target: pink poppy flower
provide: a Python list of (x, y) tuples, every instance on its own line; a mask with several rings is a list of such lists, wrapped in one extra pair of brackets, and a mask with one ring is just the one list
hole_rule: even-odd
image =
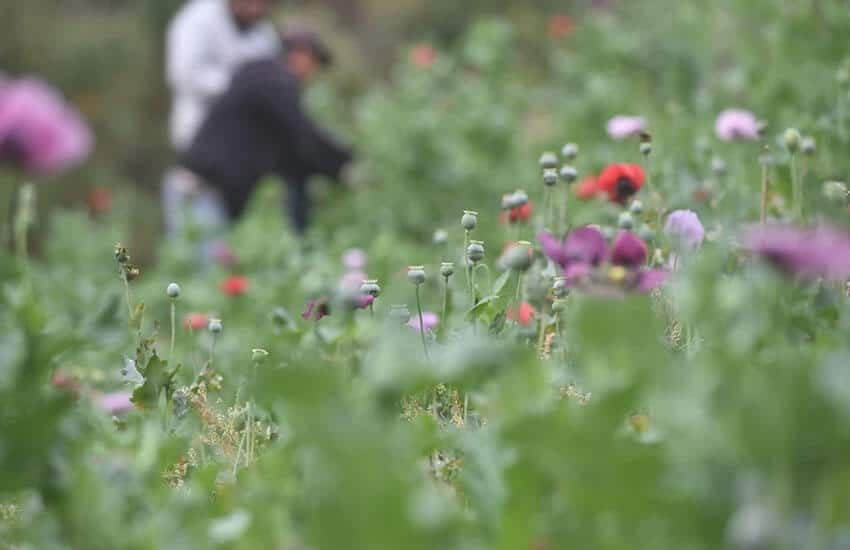
[(31, 79), (20, 79), (0, 85), (0, 160), (9, 159), (28, 171), (41, 175), (52, 175), (74, 167), (86, 159), (90, 152), (93, 140), (90, 130), (78, 112), (64, 101), (59, 94), (42, 81)]
[(612, 139), (620, 140), (637, 135), (646, 129), (646, 122), (644, 118), (639, 116), (634, 116), (618, 115), (610, 119), (607, 124), (607, 132)]
[(743, 140), (753, 140), (758, 139), (761, 126), (754, 114), (748, 111), (740, 109), (728, 109), (721, 112), (718, 116), (715, 123), (715, 131), (718, 137), (724, 141)]
[(119, 414), (131, 410), (135, 407), (132, 401), (131, 402), (132, 393), (128, 391), (117, 391), (101, 395), (98, 399), (98, 405), (101, 410), (111, 414)]
[(355, 249), (350, 249), (344, 252), (342, 259), (343, 264), (346, 270), (351, 271), (361, 271), (365, 269), (367, 262), (367, 255), (362, 249), (354, 248)]
[(811, 280), (821, 278), (831, 281), (841, 282), (850, 278), (850, 236), (843, 230), (828, 226), (818, 226), (803, 228), (786, 225), (773, 224), (762, 226), (751, 226), (745, 229), (742, 239), (742, 248), (760, 257), (784, 272), (805, 279)]
[[(439, 317), (436, 313), (430, 312), (423, 312), (422, 317), (422, 325), (427, 333), (428, 332), (433, 331), (439, 323)], [(418, 331), (423, 330), (420, 326), (418, 314), (414, 314), (407, 324), (412, 328)]]

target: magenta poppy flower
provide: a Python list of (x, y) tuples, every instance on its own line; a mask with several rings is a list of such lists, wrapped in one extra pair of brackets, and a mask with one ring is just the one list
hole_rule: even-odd
[(101, 395), (98, 400), (98, 407), (105, 412), (112, 414), (119, 414), (131, 410), (135, 407), (131, 400), (132, 393), (128, 391), (117, 391)]
[(538, 235), (544, 254), (561, 267), (568, 285), (585, 289), (595, 294), (606, 295), (619, 294), (622, 289), (645, 293), (653, 290), (665, 282), (668, 276), (667, 272), (645, 268), (648, 253), (646, 244), (634, 233), (627, 231), (619, 232), (610, 250), (602, 233), (594, 227), (586, 226), (574, 230), (562, 241), (545, 231)]
[(341, 289), (350, 290), (355, 290), (359, 289), (363, 282), (365, 280), (369, 279), (368, 275), (364, 272), (360, 271), (350, 271), (341, 277), (339, 284)]
[(740, 109), (728, 109), (721, 112), (718, 116), (715, 123), (715, 131), (718, 137), (724, 141), (743, 140), (753, 140), (758, 139), (761, 126), (754, 114), (748, 111)]
[(60, 95), (43, 82), (33, 79), (21, 79), (0, 85), (0, 159), (10, 159), (26, 170), (41, 175), (51, 175), (73, 167), (82, 162), (89, 155), (93, 140), (90, 130), (78, 112), (64, 101)]
[(319, 321), (324, 317), (330, 315), (329, 301), (325, 296), (320, 298), (308, 301), (304, 311), (302, 313), (302, 318), (305, 320), (310, 320)]
[(786, 225), (773, 224), (761, 226), (751, 226), (745, 229), (741, 240), (743, 249), (757, 255), (776, 267), (785, 272), (801, 278), (811, 280), (821, 278), (830, 281), (844, 281), (850, 278), (850, 236), (843, 230), (828, 226), (818, 226), (803, 228)]
[(664, 233), (671, 237), (682, 249), (691, 250), (697, 250), (701, 245), (705, 236), (705, 230), (696, 213), (689, 210), (677, 210), (669, 214), (666, 221), (664, 229)]
[(607, 124), (607, 132), (611, 138), (619, 140), (637, 135), (646, 129), (646, 122), (644, 118), (639, 116), (630, 116), (618, 115), (610, 119)]
[[(436, 313), (430, 312), (423, 312), (422, 317), (422, 325), (427, 333), (434, 330), (439, 323), (439, 317)], [(418, 315), (413, 315), (407, 325), (418, 331), (423, 330), (420, 326)]]

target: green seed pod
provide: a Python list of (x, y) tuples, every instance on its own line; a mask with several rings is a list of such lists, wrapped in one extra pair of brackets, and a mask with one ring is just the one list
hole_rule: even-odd
[(569, 293), (569, 289), (567, 285), (567, 281), (565, 277), (556, 277), (552, 287), (554, 295), (559, 298), (565, 298)]
[(409, 266), (408, 269), (408, 278), (410, 282), (417, 286), (422, 284), (426, 281), (426, 276), (424, 266)]
[(523, 206), (528, 203), (529, 199), (527, 193), (523, 190), (517, 190), (512, 194), (511, 203), (511, 208), (518, 208)]
[(454, 263), (450, 262), (441, 262), (440, 272), (443, 277), (448, 278), (452, 276), (454, 272)]
[(445, 245), (448, 241), (448, 232), (443, 229), (436, 229), (433, 235), (433, 244), (439, 246)]
[(564, 165), (560, 170), (560, 176), (563, 181), (568, 184), (571, 184), (577, 180), (578, 174), (576, 168), (570, 165)]
[(407, 305), (403, 304), (399, 305), (391, 305), (389, 314), (389, 318), (393, 321), (399, 324), (404, 324), (410, 321), (411, 315)]
[(508, 249), (505, 255), (504, 261), (506, 266), (510, 269), (517, 271), (525, 271), (531, 266), (532, 262), (531, 250), (529, 242), (524, 244), (521, 243)]
[(467, 231), (471, 231), (476, 228), (477, 222), (477, 217), (478, 213), (473, 211), (464, 211), (463, 215), (461, 219), (461, 224), (463, 228)]
[(711, 169), (713, 173), (717, 176), (721, 176), (725, 174), (727, 170), (727, 166), (725, 161), (719, 157), (713, 157), (711, 161)]
[(557, 167), (558, 162), (558, 158), (556, 154), (552, 152), (544, 152), (541, 156), (539, 160), (540, 167), (544, 169), (553, 169)]
[(178, 298), (181, 292), (180, 286), (176, 283), (170, 283), (167, 287), (167, 296), (172, 299)]
[(367, 280), (363, 282), (360, 288), (360, 292), (371, 296), (375, 298), (379, 297), (381, 292), (381, 288), (378, 284), (378, 280)]
[(807, 136), (802, 138), (801, 144), (800, 148), (802, 153), (809, 156), (813, 155), (816, 150), (816, 143), (815, 139), (809, 136)]
[(566, 300), (562, 299), (556, 299), (552, 305), (552, 311), (556, 313), (560, 313), (566, 310), (566, 304), (567, 306)]
[(558, 180), (558, 172), (554, 169), (545, 169), (543, 173), (543, 182), (546, 187), (551, 187), (557, 184)]
[(269, 352), (264, 349), (257, 348), (252, 350), (252, 361), (259, 364), (263, 363), (269, 357)]
[(638, 236), (646, 242), (654, 241), (655, 237), (655, 232), (648, 224), (643, 224), (640, 228), (638, 232)]
[(797, 129), (789, 128), (784, 131), (783, 137), (784, 143), (789, 152), (792, 154), (796, 153), (800, 149), (801, 141), (801, 137), (800, 133)]
[(481, 261), (485, 255), (484, 243), (481, 241), (471, 241), (467, 248), (467, 255), (468, 259), (474, 263)]
[(120, 243), (115, 244), (115, 257), (118, 263), (123, 265), (129, 262), (130, 256), (127, 248)]
[(222, 321), (220, 319), (210, 318), (208, 324), (208, 329), (211, 333), (216, 334), (220, 334), (223, 329)]
[(631, 204), (629, 210), (633, 216), (641, 216), (644, 211), (643, 203), (639, 200), (634, 200)]
[(561, 154), (564, 159), (568, 161), (573, 161), (577, 157), (579, 150), (577, 145), (573, 143), (566, 143), (561, 150)]
[(842, 205), (847, 201), (848, 195), (848, 189), (845, 183), (838, 181), (828, 181), (823, 184), (822, 191), (825, 198), (830, 202), (837, 204)]
[(639, 147), (640, 153), (644, 156), (648, 156), (651, 154), (652, 150), (652, 146), (651, 142), (642, 142)]

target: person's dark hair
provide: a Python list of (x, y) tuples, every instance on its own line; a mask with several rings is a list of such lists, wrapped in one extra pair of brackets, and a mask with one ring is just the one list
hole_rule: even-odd
[(315, 32), (307, 30), (292, 30), (281, 33), (281, 42), (284, 53), (297, 49), (305, 49), (310, 51), (322, 65), (327, 66), (331, 65), (333, 61), (333, 57), (331, 51)]

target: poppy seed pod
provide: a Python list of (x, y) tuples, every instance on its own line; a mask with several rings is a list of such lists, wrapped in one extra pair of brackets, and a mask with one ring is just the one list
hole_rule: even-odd
[(530, 243), (524, 242), (511, 247), (506, 253), (504, 258), (505, 264), (508, 268), (517, 271), (526, 271), (531, 265), (532, 261)]
[(802, 138), (800, 149), (803, 154), (810, 155), (814, 154), (816, 147), (816, 141), (811, 136), (807, 136)]
[(552, 305), (552, 311), (555, 313), (560, 313), (566, 310), (566, 300), (562, 299), (556, 299)]
[(220, 334), (223, 329), (222, 321), (219, 319), (211, 318), (208, 323), (208, 329), (211, 333), (216, 334)]
[(543, 182), (545, 186), (550, 187), (556, 185), (558, 181), (558, 172), (554, 169), (545, 169), (543, 173)]
[(727, 170), (727, 166), (725, 161), (719, 157), (713, 157), (711, 161), (711, 169), (714, 174), (718, 176), (721, 176), (725, 174)]
[(557, 167), (558, 162), (558, 158), (556, 154), (552, 152), (544, 152), (541, 156), (539, 160), (540, 167), (544, 169), (553, 169)]
[(644, 213), (644, 208), (642, 202), (638, 200), (634, 200), (631, 204), (629, 210), (633, 216), (640, 216)]
[(577, 171), (573, 166), (569, 165), (564, 165), (560, 171), (560, 176), (563, 181), (568, 184), (571, 184), (576, 181), (578, 175)]
[(652, 150), (652, 146), (651, 142), (642, 142), (639, 147), (640, 153), (644, 156), (648, 156), (651, 154)]
[(450, 262), (441, 262), (440, 272), (443, 277), (448, 278), (452, 276), (454, 272), (454, 263)]
[(623, 230), (631, 230), (634, 225), (634, 219), (631, 213), (627, 211), (625, 211), (619, 214), (618, 221), (618, 227)]
[(784, 131), (783, 137), (784, 143), (789, 152), (792, 154), (796, 153), (800, 148), (801, 141), (801, 137), (800, 133), (797, 129), (789, 128)]
[(440, 246), (445, 245), (448, 241), (448, 232), (443, 229), (436, 229), (433, 235), (433, 244)]
[(252, 361), (259, 364), (263, 363), (269, 357), (269, 352), (264, 349), (257, 348), (252, 350)]
[(389, 314), (389, 318), (395, 322), (399, 324), (405, 324), (410, 321), (411, 315), (407, 305), (403, 304), (399, 305), (391, 305)]
[(512, 194), (511, 199), (511, 208), (519, 208), (523, 206), (528, 203), (529, 199), (527, 193), (523, 190), (517, 190)]
[(363, 282), (360, 288), (360, 292), (371, 296), (375, 298), (379, 296), (381, 292), (381, 288), (378, 284), (378, 280), (367, 280)]
[(568, 143), (563, 146), (561, 151), (561, 155), (565, 160), (570, 161), (574, 160), (577, 156), (579, 150), (577, 145), (573, 143)]
[(557, 277), (554, 281), (552, 288), (554, 295), (559, 298), (565, 298), (569, 293), (569, 289), (567, 285), (567, 281), (565, 277)]
[(425, 273), (424, 266), (410, 266), (407, 273), (409, 281), (415, 285), (420, 285), (424, 283), (426, 279), (426, 275)]
[(463, 228), (467, 231), (471, 231), (476, 228), (477, 222), (477, 217), (478, 213), (473, 211), (469, 211), (465, 210), (461, 219), (461, 224)]
[(467, 248), (467, 256), (470, 261), (476, 263), (480, 261), (484, 258), (485, 252), (484, 246), (482, 241), (471, 241)]
[(655, 240), (655, 232), (648, 224), (643, 224), (640, 228), (638, 232), (638, 236), (643, 240), (649, 242)]
[(133, 281), (140, 277), (140, 268), (136, 266), (130, 265), (125, 265), (125, 276), (127, 281)]
[(129, 262), (130, 258), (127, 248), (120, 243), (115, 245), (115, 257), (118, 263), (123, 265)]
[(181, 292), (180, 286), (176, 283), (170, 283), (167, 287), (167, 296), (172, 299), (178, 298)]
[(822, 191), (825, 198), (830, 202), (842, 205), (847, 201), (848, 195), (848, 189), (845, 183), (838, 181), (828, 181), (823, 184)]

